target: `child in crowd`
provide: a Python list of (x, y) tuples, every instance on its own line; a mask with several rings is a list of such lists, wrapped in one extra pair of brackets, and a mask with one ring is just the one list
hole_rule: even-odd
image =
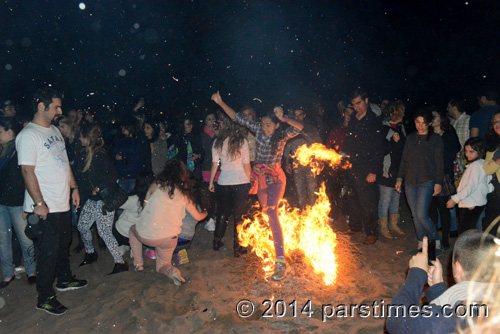
[(167, 162), (163, 171), (150, 187), (146, 196), (146, 205), (141, 213), (139, 222), (131, 227), (129, 233), (130, 243), (134, 257), (134, 264), (137, 271), (143, 271), (142, 243), (156, 249), (156, 270), (173, 280), (174, 284), (179, 285), (185, 281), (178, 269), (171, 265), (173, 252), (177, 245), (178, 236), (181, 232), (182, 219), (184, 218), (186, 209), (197, 221), (204, 219), (207, 215), (207, 211), (199, 212), (194, 203), (189, 174), (186, 164), (176, 158)]
[(451, 196), (451, 198), (447, 203), (447, 208), (452, 208), (458, 203), (458, 228), (459, 234), (471, 229), (475, 228), (477, 221), (481, 214), (487, 202), (487, 194), (493, 191), (493, 185), (489, 184), (493, 176), (487, 175), (483, 167), (484, 163), (484, 159), (486, 152), (486, 145), (485, 140), (479, 137), (474, 137), (467, 140), (464, 146), (466, 159), (469, 163), (461, 179), (456, 195)]

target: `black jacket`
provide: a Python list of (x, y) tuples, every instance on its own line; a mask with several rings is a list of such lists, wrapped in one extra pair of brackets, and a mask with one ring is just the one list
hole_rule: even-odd
[(93, 156), (91, 166), (87, 171), (83, 172), (85, 165), (85, 159), (77, 159), (75, 162), (75, 176), (80, 192), (82, 206), (86, 201), (87, 199), (96, 200), (100, 200), (99, 195), (93, 195), (92, 192), (95, 187), (103, 189), (116, 182), (118, 178), (118, 175), (114, 166), (104, 149), (98, 149)]
[(444, 155), (443, 160), (444, 165), (443, 168), (444, 175), (448, 174), (451, 180), (454, 180), (454, 162), (457, 153), (461, 150), (461, 146), (458, 137), (454, 128), (450, 127), (450, 129), (444, 132), (442, 136), (443, 144)]
[(6, 166), (1, 170), (0, 195), (0, 204), (7, 206), (22, 206), (24, 201), (25, 187), (24, 180), (22, 175), (21, 168), (18, 164), (17, 153), (15, 149), (13, 154)]
[(359, 120), (353, 115), (351, 118), (348, 126), (343, 148), (344, 152), (349, 156), (348, 160), (352, 165), (351, 171), (355, 177), (364, 179), (371, 173), (376, 175), (380, 175), (382, 171), (383, 157), (383, 145), (382, 122), (368, 107), (366, 114), (363, 118)]

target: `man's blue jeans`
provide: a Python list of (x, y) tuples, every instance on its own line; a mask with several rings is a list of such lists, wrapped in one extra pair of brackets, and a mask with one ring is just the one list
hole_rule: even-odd
[(434, 190), (434, 181), (431, 180), (421, 184), (413, 185), (405, 183), (405, 192), (412, 215), (418, 241), (421, 242), (426, 235), (429, 239), (433, 239), (437, 241), (436, 244), (440, 246), (440, 239), (438, 231), (435, 226), (433, 221), (430, 218), (428, 213)]
[(27, 221), (22, 218), (23, 209), (22, 206), (10, 206), (0, 205), (0, 259), (2, 266), (3, 279), (10, 279), (14, 274), (14, 266), (12, 256), (12, 228), (14, 228), (17, 236), (20, 243), (24, 259), (24, 265), (27, 275), (31, 275), (35, 274), (36, 263), (34, 257), (34, 251), (33, 242), (25, 234), (24, 230), (27, 225)]

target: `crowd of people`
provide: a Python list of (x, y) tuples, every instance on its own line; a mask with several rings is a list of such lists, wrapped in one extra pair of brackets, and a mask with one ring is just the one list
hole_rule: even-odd
[[(130, 114), (122, 117), (115, 137), (107, 135), (112, 124), (96, 121), (92, 116), (79, 110), (62, 111), (62, 95), (48, 86), (34, 95), (32, 117), (21, 119), (12, 105), (4, 108), (0, 124), (0, 257), (3, 277), (0, 288), (5, 288), (24, 271), (30, 284), (36, 284), (38, 295), (37, 308), (58, 316), (68, 311), (56, 298), (53, 282), (57, 276), (56, 291), (84, 288), (88, 282), (73, 277), (69, 264), (70, 243), (74, 234), (79, 241), (73, 253), (84, 252), (80, 266), (89, 265), (99, 259), (93, 245), (92, 226), (96, 223), (100, 249), (108, 249), (115, 263), (110, 275), (130, 270), (124, 254), (130, 249), (134, 270), (144, 270), (143, 254), (155, 260), (157, 272), (165, 275), (178, 285), (185, 282), (179, 269), (171, 265), (173, 254), (188, 247), (193, 237), (196, 221), (204, 221), (206, 229), (213, 232), (213, 250), (217, 251), (229, 240), (224, 236), (231, 217), (234, 223), (233, 250), (235, 258), (247, 252), (239, 243), (236, 230), (248, 208), (253, 195), (257, 195), (261, 210), (268, 216), (275, 248), (275, 269), (272, 280), (282, 280), (287, 273), (284, 242), (278, 212), (278, 203), (284, 196), (287, 180), (293, 183), (298, 208), (302, 210), (315, 203), (318, 182), (308, 167), (297, 164), (295, 153), (300, 146), (320, 143), (342, 154), (352, 167), (347, 170), (326, 170), (320, 177), (326, 181), (330, 202), (340, 206), (348, 222), (348, 235), (365, 234), (364, 245), (373, 245), (380, 236), (388, 240), (410, 233), (399, 226), (401, 197), (403, 191), (412, 215), (416, 238), (415, 257), (427, 251), (428, 240), (435, 244), (437, 256), (450, 247), (450, 238), (470, 235), (469, 230), (480, 230), (496, 237), (500, 224), (496, 218), (500, 215), (500, 108), (497, 104), (498, 94), (492, 88), (484, 88), (477, 95), (481, 109), (468, 116), (459, 100), (451, 99), (446, 108), (434, 107), (419, 108), (407, 116), (405, 104), (400, 100), (385, 100), (379, 105), (370, 102), (366, 92), (358, 88), (345, 100), (339, 101), (333, 113), (318, 105), (313, 108), (295, 107), (285, 111), (280, 105), (259, 119), (253, 107), (243, 106), (238, 113), (226, 103), (218, 91), (211, 96), (213, 103), (203, 119), (203, 130), (197, 131), (198, 119), (190, 114), (178, 115), (178, 130), (157, 113), (143, 113), (145, 102), (141, 99)], [(429, 267), (419, 263), (418, 268), (432, 274), (438, 272), (438, 261)], [(35, 237), (28, 238), (24, 229), (36, 227)], [(417, 280), (421, 272), (410, 270), (411, 279)]]

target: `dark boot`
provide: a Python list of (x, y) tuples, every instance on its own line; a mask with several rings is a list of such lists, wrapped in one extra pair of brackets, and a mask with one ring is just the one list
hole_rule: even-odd
[(219, 215), (221, 216), (217, 216), (216, 222), (216, 226), (214, 234), (213, 247), (214, 250), (218, 250), (224, 245), (221, 240), (224, 236), (226, 230), (227, 224), (227, 217), (224, 215)]
[(130, 270), (129, 269), (128, 263), (125, 260), (124, 263), (115, 263), (114, 267), (112, 272), (107, 275), (110, 275), (126, 271)]
[(95, 251), (94, 253), (85, 253), (84, 259), (80, 265), (80, 267), (84, 265), (87, 265), (92, 263), (96, 261), (97, 261), (98, 255)]
[(224, 243), (219, 239), (214, 239), (213, 242), (213, 249), (217, 251), (223, 246), (224, 246)]

